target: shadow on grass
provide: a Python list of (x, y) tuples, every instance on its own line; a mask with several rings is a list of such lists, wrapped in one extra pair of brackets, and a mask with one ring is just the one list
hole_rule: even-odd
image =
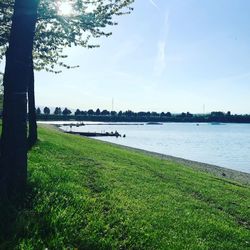
[[(55, 223), (51, 211), (56, 207), (48, 202), (44, 207), (39, 209), (38, 206), (39, 200), (41, 196), (45, 196), (50, 193), (46, 188), (42, 189), (38, 187), (33, 183), (28, 183), (26, 188), (25, 193), (17, 195), (7, 200), (0, 202), (0, 250), (29, 249), (43, 249), (47, 248), (52, 249), (74, 249), (78, 246), (78, 249), (109, 249), (111, 247), (100, 244), (98, 241), (76, 235), (71, 234), (67, 235), (64, 234), (65, 226), (63, 221)], [(73, 228), (66, 226), (69, 231), (75, 230)], [(60, 199), (60, 195), (56, 198)]]
[(24, 193), (14, 195), (8, 199), (5, 198), (1, 200), (0, 207), (0, 249), (15, 249), (19, 243), (19, 239), (23, 237), (26, 230), (27, 222), (30, 218), (29, 214), (33, 207), (33, 199), (36, 195), (32, 186), (27, 185), (26, 189)]

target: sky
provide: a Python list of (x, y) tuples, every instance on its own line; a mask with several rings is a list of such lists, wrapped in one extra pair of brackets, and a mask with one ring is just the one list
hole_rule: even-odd
[(65, 69), (62, 74), (53, 74), (45, 72), (36, 72), (36, 102), (38, 106), (78, 108), (82, 110), (95, 109), (112, 109), (112, 98), (114, 105), (114, 110), (152, 111), (165, 112), (169, 111), (174, 113), (183, 112), (199, 113), (215, 111), (220, 111), (245, 114), (250, 112), (250, 18), (250, 0), (135, 0), (133, 12), (129, 15), (117, 17), (118, 25), (108, 29), (114, 33), (108, 38), (102, 38), (94, 41), (102, 46), (96, 49), (73, 48), (64, 50), (68, 56), (67, 63), (81, 67), (69, 70)]

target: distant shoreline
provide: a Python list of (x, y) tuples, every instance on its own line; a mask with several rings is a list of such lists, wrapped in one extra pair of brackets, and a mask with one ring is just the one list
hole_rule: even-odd
[(142, 116), (127, 116), (95, 115), (47, 115), (41, 114), (37, 116), (37, 120), (42, 121), (76, 121), (81, 122), (85, 121), (102, 122), (134, 122), (138, 123), (143, 122), (145, 123), (150, 122), (157, 122), (166, 123), (170, 122), (183, 123), (246, 123), (250, 124), (250, 115), (229, 115), (219, 116), (203, 115), (183, 116), (177, 115), (173, 115), (169, 117), (163, 116), (150, 117)]

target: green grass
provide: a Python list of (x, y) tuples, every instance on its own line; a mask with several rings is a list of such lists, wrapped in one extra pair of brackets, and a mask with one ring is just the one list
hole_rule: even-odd
[(89, 139), (63, 134), (51, 129), (40, 128), (39, 133), (40, 141), (29, 154), (29, 189), (24, 203), (13, 214), (11, 226), (7, 225), (9, 218), (5, 219), (5, 225), (1, 230), (6, 232), (0, 236), (1, 249), (61, 249), (68, 247), (82, 249), (227, 249), (250, 249), (250, 188), (240, 183), (223, 179), (185, 167), (177, 163), (163, 160), (130, 150), (126, 150), (112, 145)]

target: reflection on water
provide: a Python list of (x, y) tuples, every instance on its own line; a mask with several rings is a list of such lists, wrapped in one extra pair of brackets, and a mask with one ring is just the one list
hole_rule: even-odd
[[(125, 138), (122, 137), (116, 138), (111, 137), (97, 138), (98, 139), (132, 147), (143, 149), (164, 154), (171, 155), (188, 159), (217, 165), (250, 173), (250, 124), (199, 124), (199, 126), (194, 123), (166, 123), (162, 125), (95, 125), (95, 123), (90, 123), (92, 124), (80, 127), (72, 127), (71, 131), (98, 132), (105, 132), (118, 131), (121, 135), (126, 134)], [(69, 129), (69, 127), (64, 127), (64, 129)]]

